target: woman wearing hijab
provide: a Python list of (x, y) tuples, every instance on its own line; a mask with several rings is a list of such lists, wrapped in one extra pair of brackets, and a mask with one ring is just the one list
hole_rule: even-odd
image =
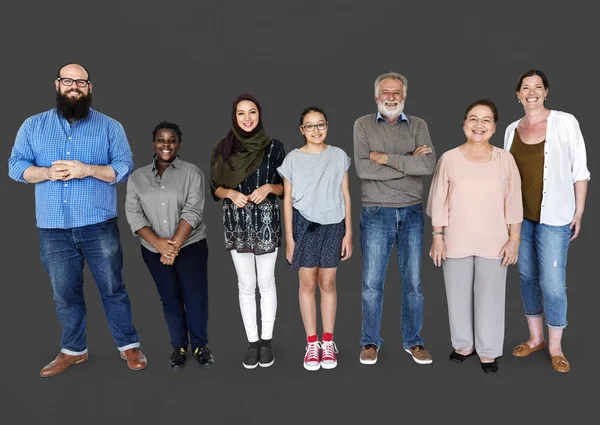
[[(242, 365), (248, 369), (272, 366), (274, 359), (271, 343), (277, 306), (277, 299), (274, 273), (276, 258), (282, 235), (279, 204), (277, 198), (283, 196), (283, 185), (277, 169), (283, 161), (285, 154), (282, 143), (268, 136), (263, 126), (261, 105), (251, 94), (243, 94), (234, 99), (232, 111), (232, 127), (225, 137), (217, 143), (211, 158), (211, 193), (215, 201), (222, 200), (225, 247), (230, 252), (237, 273), (240, 309), (249, 345)], [(255, 291), (258, 284), (260, 295), (261, 328), (260, 337), (257, 323)]]

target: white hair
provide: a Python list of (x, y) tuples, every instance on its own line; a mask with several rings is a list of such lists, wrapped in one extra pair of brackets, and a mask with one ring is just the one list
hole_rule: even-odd
[(401, 74), (394, 72), (389, 72), (379, 76), (375, 81), (374, 86), (375, 92), (375, 96), (378, 97), (379, 93), (379, 86), (381, 82), (385, 79), (392, 79), (401, 80), (403, 87), (403, 97), (405, 97), (407, 93), (408, 83), (406, 77)]

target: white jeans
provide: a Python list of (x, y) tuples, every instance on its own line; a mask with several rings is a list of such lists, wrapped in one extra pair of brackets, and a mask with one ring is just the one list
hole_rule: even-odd
[(257, 324), (256, 303), (256, 287), (258, 282), (260, 297), (261, 323), (261, 339), (271, 339), (272, 337), (277, 306), (277, 298), (274, 272), (278, 248), (275, 252), (256, 256), (252, 253), (239, 253), (234, 250), (230, 251), (237, 274), (240, 309), (248, 341), (254, 342), (259, 340)]

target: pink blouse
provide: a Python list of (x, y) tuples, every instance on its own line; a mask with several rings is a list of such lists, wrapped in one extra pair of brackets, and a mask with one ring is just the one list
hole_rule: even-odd
[(458, 148), (448, 151), (442, 155), (437, 165), (432, 181), (426, 212), (432, 219), (432, 226), (443, 226), (447, 258), (459, 258), (469, 256), (477, 256), (489, 258), (499, 258), (499, 252), (508, 239), (508, 224), (522, 223), (523, 215), (520, 175), (513, 156), (507, 151), (494, 146), (491, 159), (488, 163), (477, 164), (469, 161)]

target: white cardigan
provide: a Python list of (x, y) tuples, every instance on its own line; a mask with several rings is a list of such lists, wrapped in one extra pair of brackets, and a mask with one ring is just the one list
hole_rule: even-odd
[[(552, 110), (547, 118), (546, 141), (544, 153), (543, 188), (540, 223), (556, 226), (570, 224), (573, 218), (576, 206), (575, 201), (574, 183), (578, 181), (589, 180), (590, 176), (586, 163), (586, 151), (583, 137), (578, 122), (574, 116), (565, 112)], [(510, 151), (516, 128), (520, 120), (517, 120), (507, 127), (504, 140), (504, 149)]]

